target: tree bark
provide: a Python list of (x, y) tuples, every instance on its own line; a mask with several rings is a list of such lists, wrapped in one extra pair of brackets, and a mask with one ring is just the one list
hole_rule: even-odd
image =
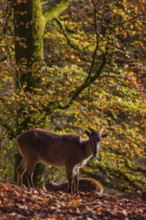
[(35, 64), (38, 63), (38, 64), (43, 60), (44, 54), (43, 36), (44, 32), (45, 24), (45, 19), (43, 15), (42, 14), (41, 1), (39, 0), (31, 0), (21, 1), (13, 0), (14, 4), (13, 3), (14, 15), (14, 28), (15, 50), (15, 58), (17, 67), (16, 72), (16, 89), (23, 89), (26, 91), (31, 91), (33, 88), (38, 86), (40, 78), (39, 76), (40, 75), (35, 73), (39, 70), (35, 68), (39, 66)]
[[(41, 4), (40, 0), (33, 0), (21, 1), (13, 0), (14, 18), (14, 27), (15, 49), (16, 73), (16, 83), (15, 81), (16, 90), (18, 94), (23, 89), (24, 92), (32, 92), (35, 88), (40, 86), (40, 79), (41, 75), (37, 74), (40, 64), (43, 59), (44, 54), (43, 37), (44, 32), (45, 22), (44, 18), (42, 14)], [(27, 115), (23, 115), (24, 119), (20, 124), (17, 120), (16, 125), (16, 130), (17, 128), (16, 135), (20, 134), (24, 130), (28, 130), (31, 123), (31, 113), (27, 113)], [(45, 166), (39, 165), (37, 169), (36, 176), (34, 184), (37, 186), (41, 180), (41, 176), (39, 170), (41, 170), (41, 174)], [(21, 156), (18, 154), (16, 154), (15, 167), (15, 171), (21, 160)], [(24, 112), (22, 108), (17, 110), (18, 120), (20, 114), (24, 114), (25, 110)], [(15, 181), (16, 179), (16, 171), (15, 173)]]
[[(16, 72), (16, 79), (15, 84), (18, 95), (21, 90), (25, 92), (33, 92), (32, 95), (35, 95), (34, 89), (40, 87), (41, 71), (40, 72), (41, 64), (42, 60), (43, 62), (44, 56), (44, 47), (43, 38), (45, 26), (47, 22), (51, 20), (55, 17), (59, 15), (69, 4), (72, 0), (58, 0), (50, 6), (47, 12), (43, 16), (42, 9), (42, 4), (41, 0), (24, 0), (26, 1), (20, 0), (13, 0), (14, 24), (14, 30), (15, 50)], [(24, 130), (28, 130), (31, 123), (31, 112), (23, 115), (24, 119), (20, 124), (17, 120), (16, 124), (16, 135), (20, 134)], [(38, 164), (37, 168), (34, 179), (35, 179), (34, 184), (35, 186), (39, 185), (41, 179), (41, 175), (44, 169), (44, 166)], [(21, 159), (19, 155), (16, 155), (15, 171)], [(18, 120), (20, 115), (24, 114), (25, 110), (24, 112), (22, 108), (17, 110)], [(15, 181), (16, 179), (16, 171), (15, 173)]]

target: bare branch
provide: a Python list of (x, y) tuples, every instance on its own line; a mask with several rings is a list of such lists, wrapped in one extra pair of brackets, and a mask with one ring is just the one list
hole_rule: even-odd
[(64, 36), (67, 41), (67, 42), (69, 45), (71, 47), (76, 50), (76, 49), (79, 50), (79, 48), (75, 45), (72, 43), (65, 30), (64, 29), (64, 28), (60, 20), (61, 19), (55, 18), (54, 19), (54, 20), (59, 26)]

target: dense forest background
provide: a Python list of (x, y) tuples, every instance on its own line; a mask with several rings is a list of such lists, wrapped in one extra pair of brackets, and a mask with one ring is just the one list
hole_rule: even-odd
[[(0, 118), (0, 179), (10, 182), (14, 182), (16, 166), (19, 160), (15, 146), (15, 137), (25, 130), (35, 127), (47, 128), (58, 133), (74, 132), (85, 138), (84, 129), (91, 127), (98, 130), (103, 127), (108, 136), (103, 142), (97, 159), (91, 159), (87, 165), (81, 169), (82, 175), (93, 177), (101, 181), (104, 186), (122, 191), (135, 192), (146, 188), (146, 97), (145, 93), (146, 87), (146, 23), (145, 10), (146, 4), (144, 0), (123, 0), (119, 1), (95, 0), (48, 0), (44, 1), (38, 0), (25, 1), (21, 0), (1, 0), (0, 7)], [(50, 176), (55, 174), (59, 181), (63, 176), (63, 170), (46, 167), (46, 177), (50, 172)]]

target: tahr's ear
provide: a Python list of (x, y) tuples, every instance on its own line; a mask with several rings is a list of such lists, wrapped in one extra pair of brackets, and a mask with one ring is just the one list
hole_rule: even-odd
[(90, 132), (86, 130), (85, 129), (85, 133), (88, 137), (90, 134)]
[(101, 137), (104, 138), (108, 136), (108, 134), (106, 133), (104, 134), (102, 134)]
[(47, 181), (49, 185), (50, 184), (53, 182), (53, 177), (49, 178), (48, 179)]
[(92, 128), (88, 127), (88, 128), (91, 133), (95, 132)]
[(103, 128), (99, 130), (99, 135), (100, 133), (101, 137), (104, 129)]

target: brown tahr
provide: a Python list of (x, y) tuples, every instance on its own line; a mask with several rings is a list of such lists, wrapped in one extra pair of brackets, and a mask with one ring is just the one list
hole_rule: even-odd
[[(79, 185), (78, 190), (83, 192), (87, 192), (96, 191), (102, 193), (103, 193), (103, 188), (102, 184), (98, 181), (92, 178), (79, 178)], [(68, 183), (67, 181), (60, 183), (56, 183), (49, 180), (47, 180), (45, 184), (45, 187), (47, 191), (58, 192), (56, 191), (68, 192)]]
[(96, 156), (99, 150), (100, 145), (102, 138), (108, 135), (102, 133), (102, 129), (98, 132), (97, 132), (90, 128), (89, 131), (85, 131), (86, 135), (90, 138), (87, 140), (83, 140), (80, 136), (73, 134), (66, 134), (62, 135), (50, 132), (48, 130), (40, 129), (35, 129), (29, 130), (23, 133), (16, 138), (16, 146), (19, 150), (23, 158), (20, 164), (17, 169), (17, 184), (20, 185), (22, 184), (22, 178), (24, 171), (25, 173), (29, 187), (33, 187), (33, 182), (32, 178), (35, 167), (37, 163), (46, 163), (58, 166), (65, 166), (66, 174), (68, 182), (68, 192), (78, 192), (78, 176), (79, 170), (92, 156)]

